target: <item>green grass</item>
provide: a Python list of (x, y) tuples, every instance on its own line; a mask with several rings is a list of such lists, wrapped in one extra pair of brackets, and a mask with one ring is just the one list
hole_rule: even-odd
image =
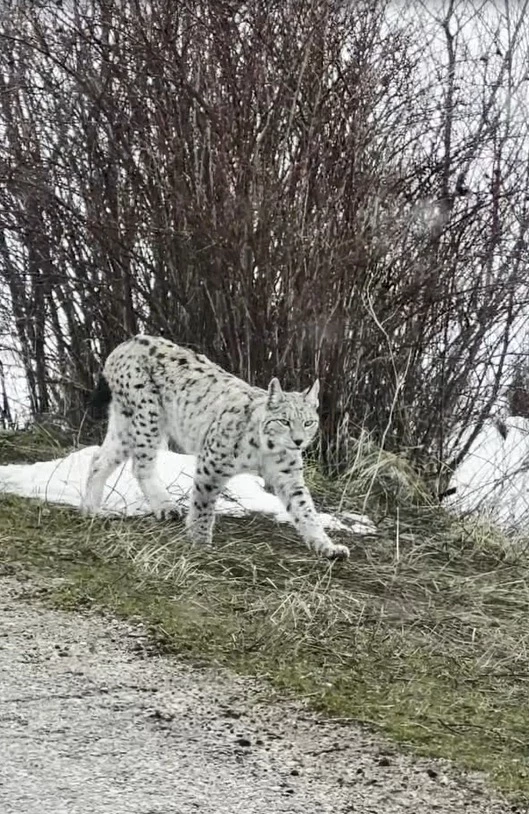
[[(124, 618), (143, 618), (158, 648), (195, 662), (224, 665), (244, 674), (261, 676), (275, 689), (290, 695), (306, 697), (313, 707), (325, 713), (368, 724), (421, 754), (451, 758), (461, 766), (486, 770), (497, 785), (521, 801), (529, 802), (529, 560), (524, 540), (510, 540), (483, 524), (455, 521), (424, 497), (402, 496), (398, 518), (385, 514), (388, 502), (371, 490), (368, 507), (378, 520), (379, 535), (353, 542), (350, 562), (330, 565), (307, 554), (292, 531), (260, 519), (218, 519), (213, 549), (195, 550), (183, 542), (181, 525), (144, 520), (87, 520), (76, 512), (10, 497), (0, 498), (0, 556), (15, 567), (35, 569), (54, 578), (45, 599), (55, 607), (70, 609), (89, 607), (104, 609)], [(312, 472), (313, 488), (320, 499), (358, 510), (366, 493), (364, 472), (348, 474), (339, 484), (327, 485)]]

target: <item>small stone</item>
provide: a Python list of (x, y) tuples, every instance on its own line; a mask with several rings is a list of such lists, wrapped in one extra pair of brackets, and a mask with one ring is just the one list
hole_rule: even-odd
[(241, 712), (235, 709), (231, 708), (225, 708), (223, 711), (223, 715), (228, 718), (239, 719), (241, 716)]
[(168, 723), (174, 719), (174, 714), (168, 711), (166, 711), (156, 708), (151, 712), (149, 713), (149, 717), (152, 719)]

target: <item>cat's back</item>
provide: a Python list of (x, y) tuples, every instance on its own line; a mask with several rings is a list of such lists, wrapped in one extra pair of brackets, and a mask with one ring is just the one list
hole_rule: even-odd
[(112, 351), (107, 358), (104, 369), (105, 374), (112, 375), (120, 370), (139, 373), (143, 370), (150, 371), (154, 368), (177, 366), (187, 367), (199, 362), (200, 358), (209, 364), (213, 364), (210, 360), (188, 348), (179, 345), (163, 337), (152, 336), (144, 334), (139, 334), (123, 342)]
[(104, 373), (111, 387), (118, 385), (120, 390), (150, 385), (154, 387), (164, 402), (183, 401), (186, 406), (200, 406), (202, 410), (207, 406), (205, 402), (218, 406), (227, 400), (238, 401), (241, 396), (245, 402), (262, 392), (222, 368), (204, 355), (184, 346), (179, 345), (163, 337), (140, 334), (135, 336), (116, 347), (109, 356), (104, 368)]

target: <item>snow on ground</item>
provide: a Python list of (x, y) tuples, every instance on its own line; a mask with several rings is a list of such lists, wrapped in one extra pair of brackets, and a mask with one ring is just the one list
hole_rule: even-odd
[(508, 417), (504, 421), (508, 436), (503, 438), (493, 420), (487, 421), (473, 444), (467, 457), (457, 469), (450, 483), (450, 487), (456, 487), (457, 492), (446, 501), (447, 505), (459, 512), (477, 511), (506, 526), (523, 526), (529, 522), (529, 420), (518, 417)]
[[(23, 367), (20, 363), (20, 358), (17, 350), (13, 343), (12, 334), (0, 333), (0, 394), (7, 397), (11, 419), (16, 426), (24, 426), (31, 416), (30, 403), (26, 377)], [(0, 297), (3, 295), (0, 287)]]
[[(73, 453), (64, 458), (32, 464), (0, 466), (0, 492), (41, 499), (47, 502), (79, 507), (91, 460), (99, 447), (92, 446)], [(248, 474), (240, 474), (231, 479), (224, 493), (217, 501), (217, 513), (239, 516), (255, 512), (259, 512), (274, 517), (278, 523), (290, 522), (289, 516), (280, 500), (265, 490), (263, 478)], [(130, 460), (114, 473), (107, 481), (102, 509), (102, 513), (121, 516), (134, 516), (148, 514), (149, 508), (133, 475)], [(158, 472), (179, 506), (186, 510), (195, 468), (195, 457), (166, 451), (159, 451), (158, 456)], [(349, 513), (341, 513), (339, 518), (328, 514), (320, 514), (323, 525), (330, 530), (341, 530), (356, 534), (375, 533), (374, 525), (366, 516)]]

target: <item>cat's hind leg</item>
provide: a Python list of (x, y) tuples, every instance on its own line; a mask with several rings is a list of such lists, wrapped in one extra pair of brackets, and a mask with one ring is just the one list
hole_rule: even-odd
[(99, 450), (95, 453), (91, 463), (89, 472), (81, 505), (83, 512), (88, 513), (95, 513), (101, 505), (106, 482), (115, 469), (127, 459), (131, 450), (131, 427), (130, 414), (115, 402), (111, 402), (109, 409), (109, 415), (107, 432), (103, 443)]
[(155, 397), (150, 398), (147, 392), (146, 401), (136, 407), (132, 421), (132, 429), (134, 442), (132, 450), (133, 466), (133, 472), (150, 507), (157, 519), (165, 519), (180, 514), (176, 501), (165, 486), (157, 470), (157, 451), (166, 445), (166, 437), (161, 433), (160, 410)]

